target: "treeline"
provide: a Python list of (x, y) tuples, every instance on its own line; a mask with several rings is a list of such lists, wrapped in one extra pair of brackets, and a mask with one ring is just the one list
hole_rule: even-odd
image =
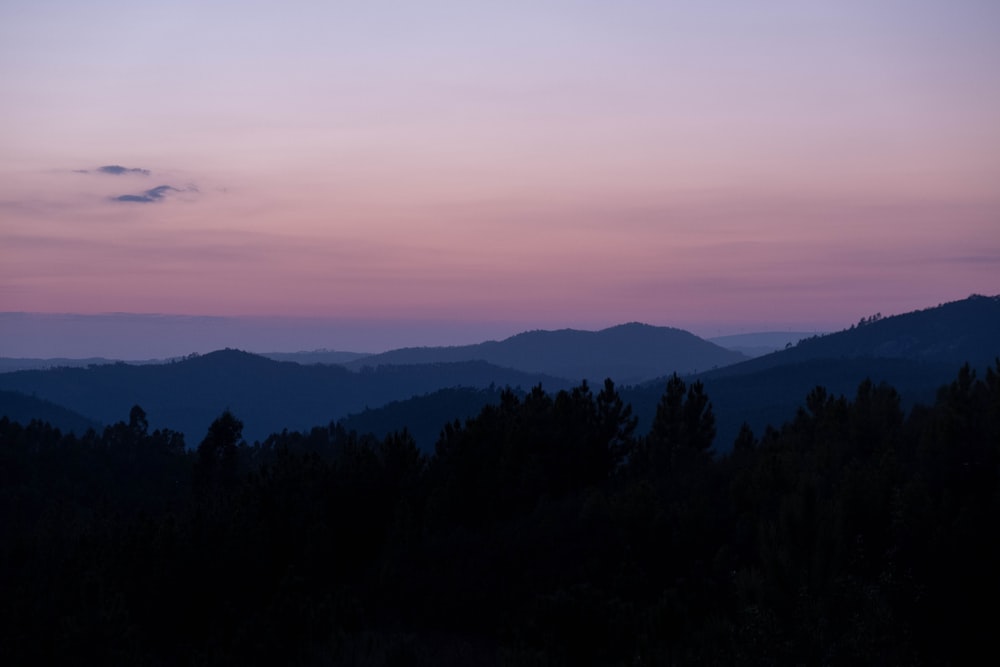
[(188, 449), (175, 431), (150, 430), (142, 408), (133, 408), (128, 421), (76, 438), (38, 422), (22, 425), (0, 418), (0, 643), (6, 664), (546, 665), (967, 663), (992, 649), (1000, 580), (1000, 361), (980, 379), (966, 365), (929, 405), (904, 415), (895, 389), (865, 381), (850, 400), (816, 387), (791, 421), (757, 436), (745, 427), (727, 456), (714, 456), (715, 415), (701, 384), (669, 379), (648, 433), (636, 433), (636, 420), (610, 380), (596, 392), (585, 384), (556, 394), (504, 392), (474, 418), (445, 426), (432, 457), (422, 455), (406, 431), (378, 439), (336, 426), (277, 434), (251, 446), (242, 440), (242, 422), (228, 411), (215, 420), (198, 448)]

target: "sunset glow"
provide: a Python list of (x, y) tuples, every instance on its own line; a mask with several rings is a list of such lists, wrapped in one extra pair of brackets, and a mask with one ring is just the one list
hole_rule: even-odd
[(1000, 280), (1000, 3), (983, 0), (885, 2), (655, 3), (548, 2), (146, 3), (13, 0), (0, 8), (0, 282), (0, 312), (147, 313), (432, 322), (506, 335), (518, 327), (598, 327), (634, 320), (706, 333), (779, 328), (838, 329), (876, 311), (901, 312), (996, 289)]

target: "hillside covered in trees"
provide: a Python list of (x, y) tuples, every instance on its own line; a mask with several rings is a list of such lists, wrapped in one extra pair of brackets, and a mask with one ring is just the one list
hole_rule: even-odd
[(134, 406), (126, 421), (80, 436), (66, 435), (41, 422), (0, 421), (0, 645), (11, 664), (295, 664), (532, 665), (966, 663), (993, 647), (995, 601), (1000, 553), (1000, 366), (999, 360), (980, 377), (965, 365), (929, 404), (905, 413), (892, 386), (865, 381), (847, 398), (815, 387), (789, 422), (757, 434), (743, 428), (728, 455), (713, 455), (717, 416), (703, 385), (673, 376), (665, 382), (652, 420), (642, 431), (613, 383), (558, 391), (503, 392), (473, 417), (447, 425), (430, 456), (422, 454), (406, 431), (375, 439), (334, 425), (276, 434), (251, 446), (243, 440), (240, 416), (223, 411), (193, 448), (174, 430), (150, 429), (144, 409)]
[(227, 349), (156, 365), (113, 364), (88, 367), (29, 370), (0, 374), (0, 414), (10, 414), (6, 397), (15, 392), (44, 399), (102, 424), (113, 424), (135, 404), (143, 405), (153, 426), (181, 431), (189, 441), (196, 441), (215, 417), (227, 408), (237, 411), (245, 422), (247, 439), (263, 440), (273, 431), (309, 429), (313, 424), (324, 424), (353, 412), (453, 386), (488, 388), (491, 384), (530, 387), (539, 383), (557, 389), (572, 386), (568, 381), (539, 374), (531, 374), (475, 361), (407, 366), (384, 366), (353, 372), (339, 365), (302, 364), (276, 361), (241, 351)]
[[(567, 390), (585, 377), (595, 384), (612, 377), (638, 417), (640, 431), (649, 428), (665, 381), (673, 369), (689, 382), (702, 381), (717, 407), (717, 451), (727, 452), (745, 421), (758, 433), (793, 416), (800, 399), (813, 387), (821, 384), (834, 394), (851, 394), (863, 379), (891, 384), (900, 393), (903, 410), (932, 401), (936, 390), (965, 362), (981, 372), (1000, 354), (1000, 296), (972, 296), (966, 299), (892, 317), (871, 316), (845, 331), (801, 340), (798, 345), (748, 361), (703, 357), (720, 349), (682, 330), (633, 324), (592, 332), (567, 330), (527, 332), (499, 342), (447, 348), (409, 348), (363, 358), (353, 373), (342, 365), (311, 363), (349, 353), (302, 353), (276, 356), (299, 362), (281, 361), (230, 349), (156, 364), (106, 364), (72, 368), (61, 367), (0, 373), (0, 414), (25, 422), (36, 418), (81, 435), (90, 424), (112, 425), (135, 404), (143, 405), (151, 425), (181, 431), (189, 443), (196, 443), (212, 420), (227, 407), (242, 417), (245, 437), (252, 442), (284, 429), (300, 430), (339, 419), (349, 429), (384, 435), (407, 428), (423, 453), (430, 455), (442, 426), (451, 419), (471, 417), (497, 397), (498, 387), (512, 386), (520, 394), (541, 382), (547, 391)], [(635, 377), (637, 368), (660, 379), (630, 386), (622, 377)], [(730, 365), (684, 377), (683, 368), (705, 368), (716, 362)], [(570, 374), (556, 377), (532, 370), (545, 367)]]

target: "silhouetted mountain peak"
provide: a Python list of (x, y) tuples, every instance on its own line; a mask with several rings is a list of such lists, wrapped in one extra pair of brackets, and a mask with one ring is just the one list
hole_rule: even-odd
[(851, 359), (864, 358), (903, 359), (956, 367), (968, 362), (976, 366), (989, 365), (1000, 352), (1000, 296), (973, 295), (966, 299), (942, 304), (931, 308), (890, 316), (874, 315), (862, 318), (858, 323), (843, 331), (803, 339), (795, 346), (723, 369), (710, 374), (718, 376), (753, 372), (784, 365), (824, 359)]
[(633, 321), (612, 326), (599, 331), (598, 333), (615, 332), (641, 332), (668, 331), (689, 333), (681, 329), (672, 327), (651, 325), (646, 323)]
[(182, 361), (210, 361), (215, 362), (233, 360), (246, 360), (250, 358), (263, 358), (258, 355), (242, 350), (234, 348), (226, 348), (199, 355), (192, 355)]
[(233, 348), (226, 348), (199, 355), (195, 354), (175, 361), (170, 364), (178, 367), (201, 371), (223, 371), (227, 369), (239, 369), (243, 371), (259, 371), (297, 365), (290, 362), (276, 361), (260, 355)]
[(493, 364), (526, 372), (543, 373), (573, 380), (587, 379), (598, 383), (608, 376), (620, 383), (638, 382), (672, 372), (687, 373), (734, 363), (747, 358), (742, 354), (725, 349), (683, 330), (633, 322), (597, 331), (569, 329), (525, 331), (500, 341), (490, 341), (474, 345), (447, 347), (405, 348), (367, 357), (347, 365), (352, 368), (375, 367), (388, 364), (411, 364), (481, 360)]

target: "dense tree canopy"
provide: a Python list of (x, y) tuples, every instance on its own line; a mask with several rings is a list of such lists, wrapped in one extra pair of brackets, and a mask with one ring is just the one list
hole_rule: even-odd
[(745, 664), (963, 663), (992, 646), (993, 618), (978, 611), (995, 603), (1000, 555), (1000, 361), (980, 378), (966, 365), (930, 404), (905, 413), (893, 388), (864, 381), (852, 397), (836, 396), (817, 386), (787, 423), (758, 434), (744, 427), (726, 456), (714, 456), (715, 414), (703, 386), (669, 378), (648, 433), (636, 433), (636, 420), (609, 379), (597, 394), (586, 384), (552, 395), (538, 387), (521, 396), (508, 390), (474, 417), (444, 426), (432, 457), (423, 455), (405, 430), (376, 439), (333, 425), (278, 434), (252, 446), (242, 440), (242, 422), (227, 410), (212, 422), (195, 450), (173, 431), (149, 429), (146, 413), (136, 405), (126, 421), (76, 438), (41, 423), (0, 422), (0, 639), (9, 664), (535, 664), (539, 665), (712, 663)]

